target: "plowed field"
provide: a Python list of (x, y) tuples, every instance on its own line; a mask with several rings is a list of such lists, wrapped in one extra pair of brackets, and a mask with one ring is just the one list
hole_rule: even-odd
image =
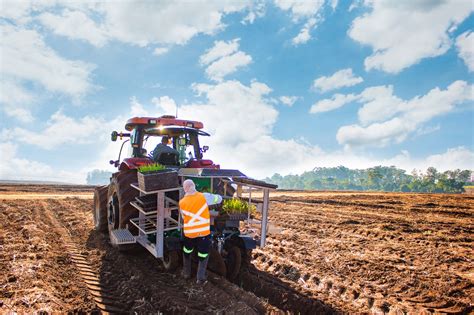
[(179, 272), (167, 273), (158, 261), (142, 249), (125, 255), (110, 247), (106, 236), (93, 230), (91, 189), (83, 187), (0, 186), (0, 312), (98, 312), (103, 309), (110, 312), (143, 313), (239, 313), (243, 314), (286, 313), (316, 314), (321, 313), (450, 313), (465, 314), (473, 312), (474, 298), (474, 197), (466, 195), (393, 194), (383, 193), (300, 193), (284, 192), (272, 197), (269, 219), (283, 229), (282, 233), (269, 236), (267, 248), (255, 250), (252, 264), (234, 285), (212, 274), (204, 288), (180, 278)]

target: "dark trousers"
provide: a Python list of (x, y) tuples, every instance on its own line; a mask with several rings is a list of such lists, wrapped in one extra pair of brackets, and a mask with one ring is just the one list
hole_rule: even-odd
[(204, 237), (190, 238), (184, 237), (183, 246), (183, 273), (185, 277), (191, 277), (191, 254), (197, 249), (197, 255), (199, 260), (197, 274), (197, 280), (205, 281), (207, 277), (206, 273), (207, 265), (209, 258), (209, 253), (211, 242), (209, 235)]
[(192, 238), (184, 237), (183, 246), (183, 251), (184, 255), (188, 255), (192, 254), (196, 249), (197, 251), (197, 255), (199, 259), (199, 260), (203, 260), (208, 256), (211, 243), (210, 236), (211, 235), (206, 235), (208, 236)]

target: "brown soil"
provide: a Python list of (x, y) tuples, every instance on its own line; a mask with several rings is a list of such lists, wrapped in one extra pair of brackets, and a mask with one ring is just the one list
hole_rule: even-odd
[[(232, 313), (295, 313), (308, 314), (331, 313), (471, 313), (474, 305), (474, 269), (473, 264), (474, 198), (467, 195), (451, 195), (315, 192), (310, 194), (282, 192), (271, 200), (270, 220), (285, 229), (281, 234), (269, 236), (267, 248), (255, 250), (251, 267), (233, 284), (211, 274), (208, 283), (203, 288), (181, 278), (178, 272), (166, 273), (160, 262), (143, 249), (123, 254), (110, 247), (106, 235), (94, 231), (91, 210), (93, 200), (66, 196), (89, 193), (81, 188), (57, 191), (52, 188), (28, 187), (18, 189), (0, 186), (0, 199), (7, 194), (28, 195), (30, 199), (5, 199), (0, 202), (0, 313), (10, 312), (29, 313), (41, 311), (54, 312), (97, 312), (101, 310), (131, 313)], [(37, 195), (41, 193), (53, 195), (67, 195), (58, 199), (40, 199)]]
[(273, 198), (270, 219), (285, 229), (281, 234), (271, 237), (266, 248), (255, 252), (253, 263), (259, 272), (263, 271), (281, 280), (298, 292), (306, 292), (307, 296), (324, 302), (345, 312), (398, 313), (446, 313), (465, 314), (473, 311), (474, 299), (474, 253), (473, 249), (474, 227), (474, 197), (465, 195), (408, 194), (384, 193), (358, 193), (326, 194), (316, 193), (312, 196), (281, 196)]

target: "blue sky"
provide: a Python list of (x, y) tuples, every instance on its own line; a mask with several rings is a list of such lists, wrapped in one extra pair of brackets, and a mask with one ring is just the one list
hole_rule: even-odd
[(1, 42), (0, 47), (1, 179), (59, 180), (69, 182), (84, 182), (86, 173), (93, 169), (112, 170), (107, 162), (118, 155), (118, 144), (109, 142), (110, 131), (123, 129), (126, 119), (135, 115), (151, 115), (174, 114), (177, 106), (180, 118), (200, 119), (212, 136), (203, 142), (211, 147), (206, 156), (227, 168), (238, 168), (248, 175), (261, 178), (277, 172), (281, 174), (300, 173), (318, 166), (345, 166), (358, 169), (377, 165), (395, 165), (409, 171), (434, 166), (440, 169), (474, 168), (474, 141), (473, 81), (474, 61), (473, 8), (470, 1), (267, 1), (220, 1), (210, 2), (142, 1), (130, 2), (2, 1), (0, 13)]

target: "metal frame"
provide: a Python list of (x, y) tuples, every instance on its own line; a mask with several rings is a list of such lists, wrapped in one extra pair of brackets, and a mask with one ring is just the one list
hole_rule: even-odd
[[(220, 178), (225, 182), (224, 191), (225, 193), (227, 184), (233, 184), (237, 185), (237, 197), (242, 199), (242, 189), (246, 186), (249, 190), (249, 205), (252, 201), (252, 190), (261, 190), (263, 193), (262, 216), (262, 219), (260, 223), (260, 247), (265, 247), (266, 243), (266, 238), (268, 230), (268, 222), (269, 200), (269, 194), (270, 190), (275, 190), (275, 189), (267, 187), (260, 186), (255, 184), (236, 182), (228, 179), (228, 177), (216, 176), (202, 176), (190, 174), (191, 175), (179, 175), (182, 177), (211, 178), (211, 193), (213, 189), (213, 178)], [(247, 224), (250, 225), (250, 211), (247, 218)]]
[[(164, 254), (164, 232), (181, 229), (182, 227), (180, 210), (178, 213), (178, 221), (170, 217), (171, 210), (180, 209), (177, 202), (165, 196), (165, 192), (175, 191), (179, 191), (179, 199), (181, 199), (184, 193), (182, 187), (151, 191), (145, 191), (139, 188), (137, 184), (131, 184), (132, 188), (139, 190), (140, 196), (152, 194), (157, 194), (157, 206), (156, 210), (146, 211), (137, 203), (132, 200), (131, 205), (139, 211), (139, 217), (130, 219), (130, 223), (138, 228), (138, 235), (134, 236), (137, 243), (144, 247), (156, 258), (163, 258)], [(234, 182), (227, 177), (217, 176), (201, 176), (193, 174), (184, 174), (179, 177), (211, 178), (211, 192), (213, 189), (213, 182), (214, 178), (221, 178), (225, 183), (224, 190), (228, 184), (233, 184), (237, 185), (237, 196), (242, 199), (242, 188), (249, 188), (249, 204), (252, 204), (252, 190), (258, 190), (263, 192), (263, 202), (261, 211), (262, 215), (262, 219), (260, 222), (260, 235), (259, 246), (263, 248), (266, 244), (266, 239), (268, 228), (269, 191), (274, 189), (257, 185), (253, 185), (248, 183)], [(148, 240), (148, 235), (156, 233), (156, 241), (153, 243)], [(247, 218), (247, 226), (251, 225), (250, 212)]]
[[(178, 210), (178, 220), (175, 220), (168, 215), (173, 210), (178, 208), (177, 202), (165, 196), (165, 192), (175, 191), (179, 191), (181, 200), (183, 192), (181, 187), (151, 191), (146, 191), (142, 190), (135, 184), (131, 184), (131, 186), (140, 192), (140, 196), (152, 194), (157, 194), (157, 209), (153, 211), (145, 211), (135, 202), (131, 202), (131, 205), (138, 209), (139, 213), (138, 218), (133, 218), (129, 221), (138, 228), (138, 236), (136, 236), (137, 242), (144, 247), (156, 258), (163, 258), (164, 254), (164, 232), (180, 229), (182, 229), (180, 213)], [(156, 232), (156, 240), (154, 244), (148, 240), (148, 235)]]
[[(260, 223), (260, 247), (265, 247), (266, 243), (266, 238), (268, 231), (268, 221), (269, 199), (269, 191), (274, 189), (257, 185), (252, 185), (252, 184), (236, 182), (227, 180), (228, 183), (237, 185), (237, 196), (242, 199), (242, 189), (246, 186), (249, 190), (249, 205), (252, 201), (252, 190), (261, 190), (263, 193), (262, 215), (262, 219)], [(250, 225), (250, 213), (249, 211), (247, 222), (248, 225)]]

